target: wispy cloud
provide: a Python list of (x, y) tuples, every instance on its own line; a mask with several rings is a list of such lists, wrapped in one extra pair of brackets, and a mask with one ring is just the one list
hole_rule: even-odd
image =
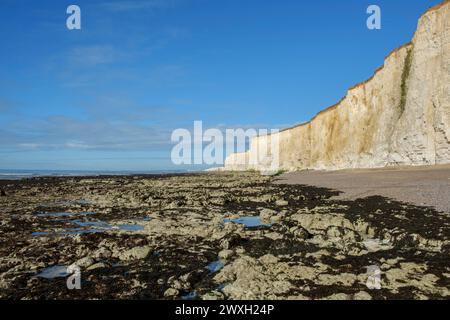
[(164, 105), (153, 105), (138, 103), (128, 95), (112, 94), (97, 95), (91, 99), (81, 99), (75, 104), (79, 109), (78, 116), (56, 114), (49, 116), (42, 116), (28, 117), (24, 115), (13, 117), (0, 128), (0, 151), (13, 150), (41, 151), (50, 150), (110, 151), (142, 151), (149, 152), (161, 150), (168, 150), (171, 144), (170, 136), (173, 127), (175, 127), (176, 116), (170, 106)]
[(13, 105), (10, 101), (6, 100), (4, 100), (0, 99), (0, 112), (4, 112), (8, 111), (12, 109), (12, 105)]
[(113, 46), (107, 45), (92, 45), (90, 46), (78, 46), (71, 49), (68, 54), (68, 59), (71, 64), (77, 66), (84, 66), (89, 67), (106, 64), (114, 63), (119, 59), (121, 55)]
[(109, 10), (115, 12), (120, 12), (138, 10), (151, 10), (169, 8), (173, 7), (179, 1), (173, 0), (140, 0), (128, 1), (119, 0), (115, 1), (110, 1), (102, 3), (101, 5), (104, 9)]
[(111, 121), (106, 121), (80, 120), (65, 116), (53, 116), (40, 121), (30, 121), (26, 123), (17, 124), (1, 132), (0, 144), (3, 148), (29, 150), (51, 150), (55, 149), (59, 150), (70, 149), (86, 150), (109, 151), (119, 151), (134, 150), (151, 151), (164, 149), (170, 146), (170, 132), (168, 129), (134, 123), (118, 123)]

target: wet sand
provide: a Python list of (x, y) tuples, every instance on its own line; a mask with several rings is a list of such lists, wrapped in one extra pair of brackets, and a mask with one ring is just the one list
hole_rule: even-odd
[(338, 199), (353, 200), (377, 195), (420, 206), (430, 206), (444, 212), (450, 212), (450, 165), (438, 165), (440, 166), (391, 168), (376, 169), (329, 171), (306, 171), (282, 174), (276, 183), (293, 185), (298, 184), (329, 188), (344, 192), (334, 198)]

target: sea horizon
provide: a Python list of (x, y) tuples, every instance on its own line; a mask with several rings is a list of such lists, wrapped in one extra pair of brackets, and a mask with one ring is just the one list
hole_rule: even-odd
[(194, 172), (201, 171), (201, 170), (170, 169), (148, 170), (71, 170), (67, 169), (63, 170), (39, 169), (0, 169), (0, 180), (18, 180), (36, 177), (66, 177), (89, 176), (110, 176), (112, 175), (117, 176), (124, 175), (122, 176), (153, 174), (170, 174)]

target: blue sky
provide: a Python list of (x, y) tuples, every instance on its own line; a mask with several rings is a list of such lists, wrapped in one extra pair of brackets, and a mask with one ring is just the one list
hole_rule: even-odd
[[(409, 41), (416, 27), (418, 16), (439, 0), (341, 0), (319, 0), (311, 1), (289, 0), (75, 0), (71, 1), (57, 0), (1, 0), (0, 9), (0, 169), (160, 170), (173, 168), (170, 159), (170, 135), (174, 128), (193, 128), (193, 120), (203, 120), (204, 126), (221, 128), (250, 127), (263, 128), (286, 127), (308, 120), (319, 111), (337, 102), (349, 87), (369, 77), (391, 50)], [(66, 27), (66, 8), (71, 4), (80, 5), (82, 12), (82, 30), (69, 31)], [(372, 3), (382, 8), (382, 29), (374, 32), (366, 28), (366, 8)]]

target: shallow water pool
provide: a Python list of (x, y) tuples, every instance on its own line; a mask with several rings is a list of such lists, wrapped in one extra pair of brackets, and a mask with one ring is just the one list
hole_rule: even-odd
[(214, 273), (220, 270), (224, 267), (224, 263), (220, 260), (216, 260), (218, 261), (214, 261), (208, 264), (206, 268), (212, 273)]
[(94, 212), (80, 212), (76, 213), (70, 212), (46, 212), (44, 213), (40, 213), (36, 214), (36, 216), (41, 217), (69, 217), (80, 216), (93, 215), (96, 213)]
[(247, 217), (243, 217), (232, 219), (227, 218), (223, 220), (225, 223), (230, 222), (241, 224), (245, 226), (246, 227), (250, 228), (265, 227), (270, 228), (271, 226), (270, 224), (266, 224), (262, 223), (260, 217), (258, 216), (245, 216)]
[(130, 232), (135, 232), (144, 230), (144, 226), (139, 224), (122, 224), (116, 225), (110, 224), (104, 221), (98, 220), (90, 221), (92, 220), (70, 220), (66, 221), (76, 225), (76, 228), (67, 228), (60, 231), (47, 231), (33, 232), (31, 236), (35, 236), (64, 235), (77, 235), (81, 234), (102, 233), (113, 230), (120, 230)]
[(66, 277), (70, 274), (67, 272), (67, 268), (66, 266), (58, 265), (54, 265), (56, 266), (52, 266), (45, 269), (40, 273), (35, 276), (48, 279), (52, 279), (60, 277)]

